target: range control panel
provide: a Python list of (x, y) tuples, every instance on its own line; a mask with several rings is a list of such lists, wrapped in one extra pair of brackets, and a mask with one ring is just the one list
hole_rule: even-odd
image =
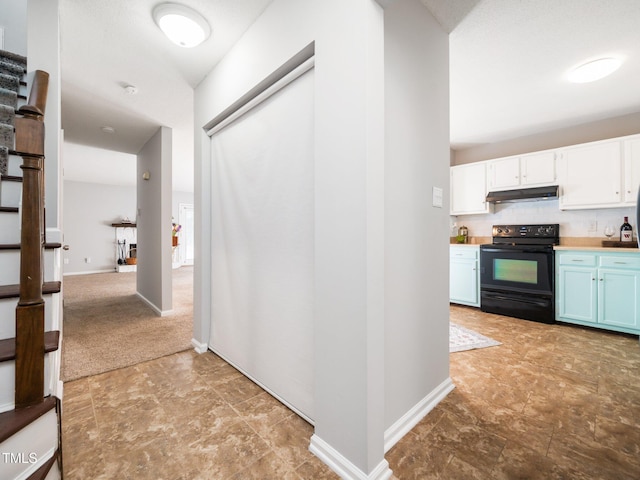
[(494, 238), (494, 243), (496, 240), (513, 239), (519, 239), (523, 241), (527, 239), (545, 239), (550, 243), (559, 244), (559, 224), (538, 224), (534, 225), (493, 225), (492, 234)]

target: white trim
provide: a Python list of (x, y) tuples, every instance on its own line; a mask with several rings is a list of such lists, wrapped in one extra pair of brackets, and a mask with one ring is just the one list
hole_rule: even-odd
[[(52, 394), (58, 398), (58, 399), (62, 400), (64, 396), (64, 382), (58, 379), (56, 383), (55, 389), (53, 389)], [(61, 351), (61, 346), (59, 348)]]
[(63, 276), (70, 276), (85, 275), (103, 273), (114, 273), (116, 269), (112, 268), (108, 270), (95, 270), (91, 271), (71, 272), (65, 272), (64, 271)]
[(392, 472), (387, 461), (384, 458), (370, 474), (366, 474), (330, 445), (315, 434), (311, 438), (309, 450), (343, 479), (350, 480), (387, 480), (391, 478)]
[(62, 244), (63, 242), (63, 235), (61, 230), (57, 228), (49, 227), (45, 229), (46, 235), (47, 243), (58, 243)]
[(385, 453), (389, 451), (392, 447), (412, 429), (443, 399), (455, 388), (450, 377), (449, 377), (420, 401), (385, 431), (384, 437)]
[(30, 465), (29, 467), (16, 477), (15, 476), (14, 480), (28, 480), (30, 476), (52, 458), (56, 452), (57, 448), (56, 446), (48, 451), (42, 456), (38, 458), (36, 462)]
[(3, 413), (8, 411), (15, 410), (15, 402), (11, 401), (13, 402), (3, 403), (5, 404), (0, 404), (0, 413)]
[(191, 340), (191, 344), (194, 348), (195, 350), (198, 354), (202, 354), (208, 351), (208, 344), (197, 341), (194, 337)]
[(136, 295), (155, 311), (158, 315), (162, 317), (167, 316), (173, 314), (174, 310), (173, 309), (164, 311), (159, 309), (157, 306), (138, 292), (136, 292)]
[(284, 77), (275, 83), (244, 105), (235, 111), (228, 117), (206, 132), (209, 137), (213, 135), (235, 121), (243, 115), (285, 87), (314, 67), (315, 63), (315, 57), (311, 57), (303, 63), (290, 72)]

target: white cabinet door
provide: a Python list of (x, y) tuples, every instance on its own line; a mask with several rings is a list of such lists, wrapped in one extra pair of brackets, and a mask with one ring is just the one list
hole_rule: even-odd
[(640, 186), (640, 138), (625, 141), (624, 162), (624, 203), (636, 205), (637, 200), (637, 193)]
[(552, 185), (557, 183), (556, 166), (556, 152), (542, 152), (520, 157), (521, 184), (524, 186)]
[(622, 203), (621, 188), (621, 141), (612, 141), (565, 149), (562, 153), (561, 166), (561, 180), (562, 190), (559, 205), (561, 209), (580, 209), (617, 206)]
[(472, 246), (464, 247), (450, 246), (450, 302), (459, 304), (480, 307), (479, 279), (478, 263), (479, 255), (479, 247)]
[(531, 187), (547, 185), (552, 185), (557, 183), (556, 167), (556, 152), (542, 152), (524, 155), (519, 157), (509, 157), (487, 161), (488, 169), (487, 177), (489, 190), (506, 190), (527, 187)]
[(487, 213), (490, 211), (490, 207), (486, 200), (486, 177), (485, 162), (468, 164), (451, 167), (450, 169), (451, 215)]
[(520, 186), (520, 161), (519, 157), (509, 157), (505, 158), (492, 160), (487, 163), (488, 171), (488, 186), (490, 190), (498, 190), (516, 188)]

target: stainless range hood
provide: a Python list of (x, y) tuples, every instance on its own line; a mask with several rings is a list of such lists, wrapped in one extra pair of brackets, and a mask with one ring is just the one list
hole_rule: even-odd
[(549, 186), (545, 187), (539, 187), (514, 190), (489, 192), (485, 200), (490, 203), (497, 203), (523, 201), (531, 201), (549, 199), (553, 199), (558, 197), (558, 186)]

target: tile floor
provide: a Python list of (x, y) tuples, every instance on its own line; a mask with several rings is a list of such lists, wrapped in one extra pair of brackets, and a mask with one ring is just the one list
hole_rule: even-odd
[[(451, 376), (457, 388), (386, 455), (396, 479), (602, 479), (640, 479), (640, 346), (636, 337), (564, 325), (546, 325), (483, 313), (476, 309), (451, 306), (451, 320), (504, 343), (500, 346), (451, 354)], [(66, 383), (63, 418), (63, 450), (66, 479), (208, 479), (327, 479), (338, 478), (307, 450), (312, 427), (213, 354), (198, 355), (188, 351), (115, 371)]]

